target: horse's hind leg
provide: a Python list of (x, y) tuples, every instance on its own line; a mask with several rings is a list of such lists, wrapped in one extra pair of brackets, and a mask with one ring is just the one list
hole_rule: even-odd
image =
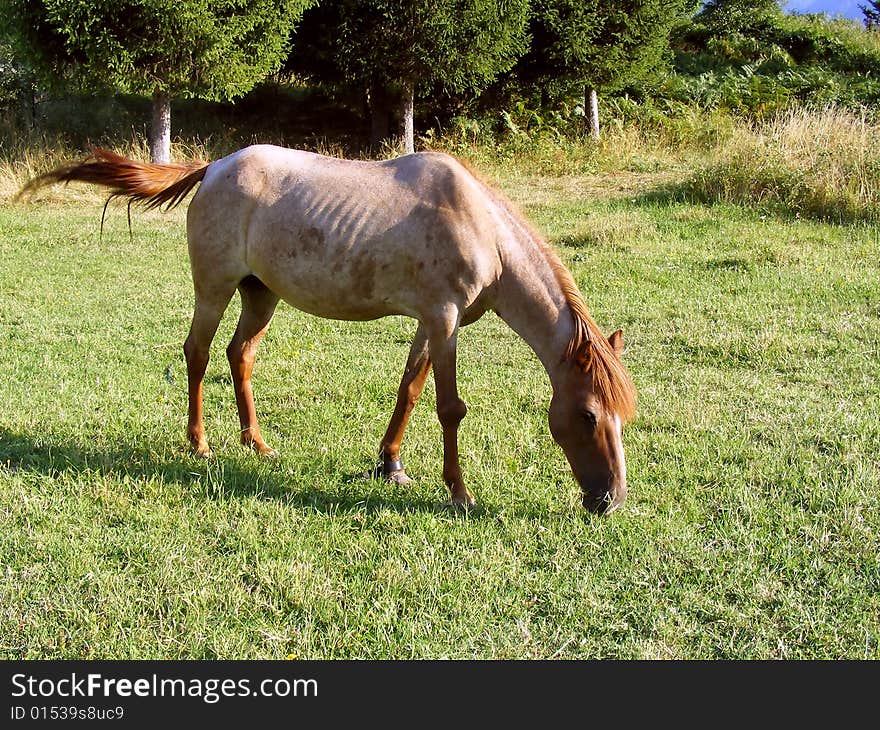
[(203, 420), (203, 380), (209, 358), (210, 345), (228, 303), (235, 291), (235, 282), (230, 282), (225, 285), (210, 287), (196, 286), (196, 300), (192, 322), (189, 334), (184, 344), (184, 353), (186, 358), (188, 381), (188, 437), (195, 455), (201, 457), (207, 457), (211, 454), (205, 434)]
[(241, 440), (244, 445), (249, 446), (262, 456), (275, 456), (276, 452), (267, 445), (261, 436), (256, 414), (251, 383), (251, 377), (257, 350), (259, 343), (267, 331), (277, 305), (279, 298), (254, 276), (248, 276), (240, 283), (238, 288), (241, 296), (242, 310), (235, 333), (226, 351), (230, 366), (241, 428)]
[(400, 484), (408, 484), (409, 480), (400, 461), (400, 447), (404, 432), (411, 413), (422, 391), (431, 368), (431, 363), (428, 351), (428, 340), (424, 327), (419, 325), (412, 343), (405, 370), (399, 387), (395, 408), (379, 449), (380, 464), (377, 470), (379, 476), (384, 476)]

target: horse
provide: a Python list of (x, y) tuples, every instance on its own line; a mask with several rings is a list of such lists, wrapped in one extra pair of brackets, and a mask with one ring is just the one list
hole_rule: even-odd
[(210, 163), (145, 164), (97, 147), (81, 162), (55, 169), (26, 183), (20, 194), (59, 182), (81, 181), (109, 188), (110, 198), (120, 197), (148, 208), (176, 206), (200, 183), (188, 206), (186, 228), (195, 300), (191, 326), (184, 344), (188, 385), (188, 438), (195, 456), (211, 457), (203, 423), (202, 386), (211, 344), (225, 309), (238, 290), (242, 307), (236, 329), (227, 350), (243, 443), (267, 458), (277, 454), (261, 436), (250, 382), (257, 352), (280, 298), (299, 310), (321, 317), (358, 322), (398, 314), (418, 321), (388, 427), (380, 443), (376, 475), (401, 484), (410, 482), (399, 456), (404, 430), (433, 366), (437, 416), (442, 427), (443, 477), (453, 504), (470, 508), (476, 501), (463, 480), (458, 451), (458, 427), (468, 411), (455, 383), (457, 331), (492, 310), (531, 347), (547, 372), (553, 391), (548, 413), (550, 432), (563, 451), (582, 492), (582, 505), (592, 513), (609, 514), (617, 509), (627, 497), (626, 463), (622, 443), (622, 424), (635, 415), (635, 387), (622, 361), (623, 335), (621, 329), (606, 337), (591, 316), (572, 275), (552, 249), (508, 200), (451, 155), (426, 151), (383, 161), (348, 160), (269, 145), (252, 145)]

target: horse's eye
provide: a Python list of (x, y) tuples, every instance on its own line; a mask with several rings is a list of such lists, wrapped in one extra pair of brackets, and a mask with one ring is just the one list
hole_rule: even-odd
[(580, 412), (584, 421), (591, 427), (595, 427), (597, 423), (597, 419), (595, 413), (589, 410), (584, 410)]

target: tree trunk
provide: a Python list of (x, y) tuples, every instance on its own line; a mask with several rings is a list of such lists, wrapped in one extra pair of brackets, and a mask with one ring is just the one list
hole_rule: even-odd
[(404, 150), (404, 154), (411, 154), (415, 152), (414, 145), (414, 85), (410, 82), (406, 82), (401, 87), (400, 101), (401, 123), (401, 131)]
[(370, 138), (371, 146), (378, 148), (382, 143), (388, 139), (390, 131), (389, 118), (390, 111), (389, 107), (388, 92), (384, 85), (378, 84), (370, 86), (369, 95), (369, 99), (371, 122), (371, 133)]
[(171, 115), (170, 98), (167, 92), (156, 90), (153, 95), (152, 102), (152, 122), (150, 130), (150, 151), (151, 161), (155, 163), (170, 163), (170, 143)]
[(598, 141), (600, 138), (599, 124), (598, 101), (597, 90), (593, 87), (587, 85), (585, 89), (585, 106), (590, 133), (594, 140)]
[(29, 82), (29, 91), (30, 105), (29, 109), (30, 113), (30, 129), (35, 130), (37, 125), (37, 93), (36, 86), (32, 83)]

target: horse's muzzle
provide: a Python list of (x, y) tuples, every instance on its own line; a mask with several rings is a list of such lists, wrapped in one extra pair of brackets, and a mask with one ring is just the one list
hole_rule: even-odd
[(618, 487), (613, 489), (601, 491), (593, 491), (583, 490), (582, 503), (585, 509), (595, 514), (602, 515), (608, 515), (615, 511), (625, 502), (627, 495), (627, 491), (626, 487)]

